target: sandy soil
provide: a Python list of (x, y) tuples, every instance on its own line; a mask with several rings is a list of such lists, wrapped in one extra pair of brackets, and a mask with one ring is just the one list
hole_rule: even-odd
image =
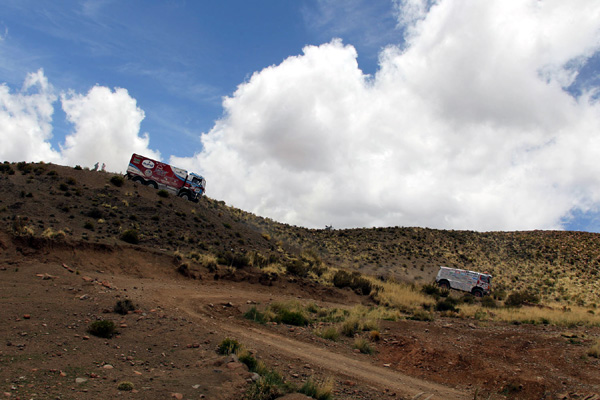
[[(498, 324), (478, 324), (471, 321), (440, 318), (433, 322), (404, 321), (382, 323), (381, 336), (374, 355), (355, 353), (349, 337), (333, 343), (312, 334), (313, 327), (302, 328), (283, 325), (260, 325), (244, 319), (241, 314), (253, 305), (291, 299), (315, 302), (321, 306), (344, 307), (368, 300), (351, 292), (319, 287), (311, 283), (281, 279), (265, 286), (250, 271), (244, 271), (236, 278), (214, 280), (214, 274), (204, 274), (197, 280), (187, 279), (176, 273), (172, 256), (132, 246), (14, 242), (8, 234), (0, 234), (0, 390), (4, 398), (27, 399), (87, 399), (110, 398), (155, 399), (241, 399), (253, 377), (242, 364), (216, 353), (216, 346), (226, 337), (236, 338), (268, 365), (280, 371), (288, 381), (300, 385), (309, 378), (320, 380), (331, 378), (335, 385), (335, 397), (341, 399), (469, 399), (473, 398), (556, 399), (600, 399), (600, 360), (586, 356), (586, 350), (600, 335), (599, 328), (580, 328), (565, 330), (554, 327)], [(111, 339), (102, 339), (89, 334), (86, 330), (95, 319), (109, 319), (117, 323), (119, 334)], [(123, 316), (112, 312), (115, 302), (130, 298), (136, 305), (136, 311)], [(117, 388), (123, 380), (133, 383), (134, 391), (122, 391)]]

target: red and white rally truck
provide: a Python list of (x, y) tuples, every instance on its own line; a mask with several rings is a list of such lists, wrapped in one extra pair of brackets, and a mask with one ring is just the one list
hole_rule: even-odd
[(197, 202), (205, 191), (206, 182), (203, 177), (194, 173), (189, 173), (185, 170), (137, 154), (133, 154), (127, 169), (127, 178), (145, 185), (167, 190), (182, 198)]

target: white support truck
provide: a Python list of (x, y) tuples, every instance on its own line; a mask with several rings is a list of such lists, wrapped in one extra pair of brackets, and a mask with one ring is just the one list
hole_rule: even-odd
[(477, 297), (482, 297), (485, 295), (489, 295), (491, 291), (491, 282), (492, 276), (486, 273), (482, 273), (471, 271), (440, 266), (440, 269), (436, 277), (436, 282), (440, 288), (461, 290), (472, 294)]

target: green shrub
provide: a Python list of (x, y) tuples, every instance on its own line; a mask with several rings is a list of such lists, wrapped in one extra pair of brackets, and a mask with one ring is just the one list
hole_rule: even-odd
[(371, 282), (367, 279), (362, 277), (359, 275), (354, 275), (350, 286), (354, 290), (360, 294), (364, 295), (366, 296), (370, 294), (372, 290), (372, 286)]
[(124, 315), (131, 311), (135, 311), (135, 307), (134, 305), (130, 299), (127, 299), (123, 300), (118, 300), (113, 309), (114, 312), (119, 314)]
[(407, 318), (409, 319), (419, 321), (433, 321), (434, 319), (433, 315), (430, 313), (424, 310), (416, 310), (418, 311), (414, 311), (412, 315)]
[(101, 210), (97, 208), (93, 208), (87, 212), (86, 215), (87, 216), (91, 218), (98, 219), (102, 218), (103, 216), (103, 214)]
[(123, 176), (117, 175), (115, 175), (111, 177), (110, 182), (111, 183), (115, 186), (118, 187), (122, 187), (124, 184), (125, 180)]
[(321, 338), (333, 341), (337, 341), (339, 338), (339, 332), (337, 328), (333, 326), (324, 329), (316, 332), (317, 336), (321, 337)]
[(367, 340), (363, 338), (358, 338), (354, 340), (353, 348), (360, 350), (361, 353), (366, 354), (373, 354), (374, 350), (373, 348)]
[(252, 400), (272, 400), (276, 399), (284, 394), (278, 384), (269, 381), (262, 376), (257, 382), (253, 382), (246, 393), (245, 399)]
[(76, 170), (82, 170), (82, 167), (79, 165), (77, 165), (73, 168)]
[(323, 385), (318, 384), (310, 377), (298, 391), (300, 393), (304, 394), (317, 400), (332, 400), (333, 398), (332, 390), (333, 390), (331, 383), (327, 383)]
[(481, 299), (481, 304), (483, 307), (490, 308), (497, 308), (497, 304), (493, 297), (489, 296), (486, 296)]
[(421, 291), (426, 294), (432, 296), (436, 298), (440, 297), (440, 291), (439, 287), (435, 284), (426, 284), (422, 287)]
[(286, 264), (286, 270), (289, 275), (291, 275), (301, 277), (307, 277), (309, 272), (309, 267), (306, 265), (300, 260), (295, 260), (291, 262)]
[(33, 166), (25, 162), (18, 162), (17, 165), (17, 169), (23, 173), (26, 173), (31, 172)]
[(356, 318), (349, 318), (341, 324), (340, 332), (344, 335), (348, 337), (352, 337), (353, 336), (361, 330), (360, 321)]
[(277, 315), (277, 322), (278, 322), (290, 325), (299, 326), (304, 326), (308, 325), (309, 321), (302, 312), (298, 311), (292, 311), (284, 308), (279, 311)]
[(252, 306), (244, 315), (245, 318), (253, 321), (256, 322), (263, 324), (267, 322), (267, 320), (264, 314), (257, 309), (256, 306)]
[(240, 349), (241, 347), (240, 343), (234, 339), (228, 338), (224, 338), (218, 346), (217, 352), (220, 354), (224, 355), (228, 355), (234, 353)]
[(539, 297), (536, 295), (525, 290), (521, 291), (517, 291), (513, 292), (509, 295), (505, 301), (505, 306), (510, 307), (520, 307), (527, 304), (535, 304), (539, 303)]
[(95, 336), (103, 338), (111, 338), (116, 332), (116, 328), (114, 322), (107, 320), (98, 320), (91, 323), (88, 329), (89, 333)]
[(162, 189), (157, 192), (158, 196), (164, 198), (168, 198), (169, 196), (168, 190)]
[(243, 353), (238, 355), (238, 357), (239, 361), (247, 366), (249, 371), (251, 372), (255, 372), (257, 370), (258, 366), (258, 360), (251, 354), (247, 351), (243, 351)]
[(9, 164), (3, 163), (5, 164), (0, 164), (0, 172), (10, 174), (8, 175), (13, 175), (15, 172)]
[(217, 263), (221, 265), (233, 266), (234, 267), (240, 269), (250, 266), (250, 259), (247, 255), (241, 254), (236, 254), (226, 251), (219, 254), (217, 258)]
[(596, 358), (600, 358), (600, 340), (599, 340), (588, 350), (587, 354), (592, 357)]
[(128, 243), (134, 244), (138, 244), (139, 242), (139, 235), (137, 230), (133, 229), (129, 229), (129, 230), (124, 231), (121, 235), (120, 239)]
[(351, 275), (347, 272), (342, 270), (338, 270), (334, 275), (333, 280), (334, 287), (341, 288), (349, 287), (352, 281), (352, 279)]
[(131, 382), (127, 381), (123, 381), (118, 384), (117, 389), (121, 391), (132, 391), (134, 388), (134, 384)]
[(444, 299), (438, 300), (435, 306), (435, 310), (440, 312), (449, 311), (458, 312), (459, 310), (456, 306), (456, 300), (453, 299), (449, 297)]
[(94, 230), (94, 224), (90, 221), (86, 221), (84, 225), (84, 228), (90, 230)]

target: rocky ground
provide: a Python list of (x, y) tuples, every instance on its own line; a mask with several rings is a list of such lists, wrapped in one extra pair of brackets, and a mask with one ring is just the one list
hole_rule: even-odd
[[(219, 280), (208, 274), (196, 280), (185, 279), (175, 272), (171, 256), (144, 251), (131, 246), (109, 248), (86, 245), (46, 243), (33, 246), (5, 234), (0, 237), (0, 281), (1, 297), (0, 390), (5, 398), (25, 399), (170, 398), (195, 399), (241, 399), (254, 378), (244, 365), (230, 356), (219, 355), (215, 349), (225, 337), (234, 338), (251, 350), (256, 357), (281, 373), (289, 382), (300, 385), (309, 378), (317, 380), (333, 379), (335, 398), (345, 399), (416, 398), (433, 395), (432, 399), (488, 398), (557, 399), (597, 399), (600, 386), (600, 360), (586, 355), (586, 349), (600, 334), (599, 328), (560, 329), (556, 327), (483, 323), (444, 318), (431, 322), (412, 321), (382, 322), (380, 339), (372, 356), (354, 351), (349, 338), (334, 342), (315, 336), (312, 328), (270, 324), (262, 325), (244, 319), (241, 314), (253, 305), (264, 305), (280, 300), (312, 301), (324, 307), (343, 307), (366, 300), (354, 293), (283, 279), (268, 286), (258, 282)], [(99, 318), (116, 322), (118, 334), (110, 339), (99, 338), (87, 332), (90, 324)], [(135, 310), (125, 315), (116, 314), (113, 309), (117, 301), (127, 299), (133, 302)], [(122, 382), (131, 382), (133, 390), (123, 390)]]

